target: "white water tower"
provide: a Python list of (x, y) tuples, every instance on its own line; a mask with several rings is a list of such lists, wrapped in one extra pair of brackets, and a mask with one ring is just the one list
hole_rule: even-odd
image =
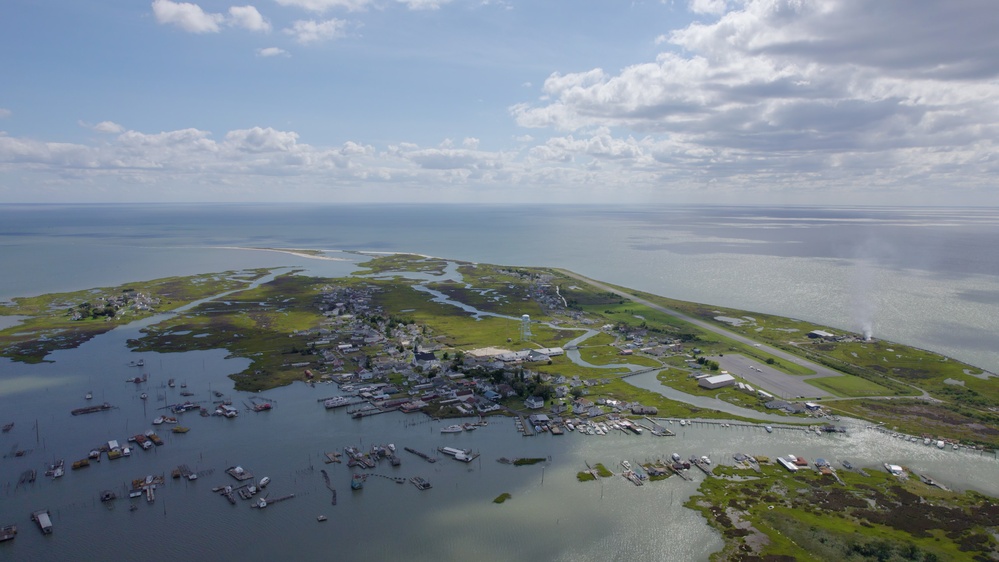
[(527, 313), (521, 316), (520, 339), (523, 341), (528, 341), (532, 338), (531, 325), (530, 327), (531, 321), (530, 317)]

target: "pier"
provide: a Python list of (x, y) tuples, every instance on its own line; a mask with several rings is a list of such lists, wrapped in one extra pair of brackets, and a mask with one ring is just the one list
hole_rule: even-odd
[(437, 459), (420, 451), (413, 449), (409, 447), (404, 447), (404, 450), (417, 456), (425, 460), (430, 463), (435, 463)]
[(651, 418), (647, 416), (643, 418), (648, 421), (651, 425), (651, 427), (645, 426), (650, 432), (652, 434), (656, 436), (664, 436), (675, 437), (676, 435), (674, 432), (664, 426), (661, 425)]
[(332, 494), (332, 505), (337, 505), (337, 500), (336, 489), (332, 485), (328, 474), (325, 469), (321, 469), (321, 474), (325, 482), (327, 488)]

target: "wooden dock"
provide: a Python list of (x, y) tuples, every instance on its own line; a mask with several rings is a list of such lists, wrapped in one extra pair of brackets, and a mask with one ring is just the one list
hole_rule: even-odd
[(437, 459), (426, 454), (420, 451), (413, 449), (409, 447), (404, 447), (404, 450), (422, 458), (430, 463), (435, 463)]

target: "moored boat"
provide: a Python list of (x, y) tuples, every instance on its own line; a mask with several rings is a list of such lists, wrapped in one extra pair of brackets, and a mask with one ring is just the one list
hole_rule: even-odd
[(461, 425), (450, 425), (445, 427), (441, 428), (441, 433), (459, 433), (465, 430)]
[(17, 533), (17, 529), (16, 525), (8, 525), (0, 527), (0, 542), (11, 540), (15, 537)]
[(11, 422), (4, 425), (3, 424), (2, 431), (3, 433), (7, 433), (11, 431), (11, 429), (15, 426), (14, 422)]
[(259, 488), (264, 488), (270, 483), (270, 479), (268, 476), (264, 476), (259, 482)]
[(418, 476), (413, 476), (410, 480), (417, 488), (421, 490), (425, 490), (431, 488), (431, 484), (427, 480), (423, 478)]
[(109, 410), (112, 406), (106, 402), (100, 405), (82, 408), (75, 409), (71, 411), (72, 416), (92, 413), (96, 412)]
[(46, 535), (51, 534), (53, 530), (50, 514), (48, 510), (39, 510), (31, 514), (31, 519), (37, 523), (42, 533)]
[(768, 433), (772, 433), (773, 431), (773, 430), (772, 426), (766, 424), (765, 429)]
[(352, 490), (359, 490), (363, 488), (365, 479), (365, 475), (360, 473), (356, 473), (352, 475), (351, 486)]

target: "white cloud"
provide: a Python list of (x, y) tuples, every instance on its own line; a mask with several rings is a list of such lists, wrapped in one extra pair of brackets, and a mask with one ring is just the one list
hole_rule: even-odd
[(346, 21), (334, 18), (325, 21), (305, 20), (299, 20), (294, 22), (291, 28), (287, 28), (282, 31), (287, 34), (293, 36), (298, 43), (305, 44), (319, 42), (341, 37), (345, 35)]
[(397, 0), (397, 2), (406, 5), (409, 10), (438, 10), (442, 5), (450, 3), (452, 0)]
[(220, 31), (220, 25), (225, 19), (222, 14), (206, 13), (199, 5), (183, 2), (177, 3), (170, 0), (153, 0), (152, 8), (157, 21), (162, 24), (173, 24), (191, 33), (214, 33)]
[(0, 108), (0, 118), (6, 118), (11, 116), (12, 112), (8, 109), (4, 108)]
[(719, 15), (724, 14), (727, 6), (726, 0), (689, 0), (688, 7), (691, 12), (697, 14), (704, 14)]
[[(796, 0), (745, 0), (713, 22), (692, 24), (662, 37), (672, 47), (652, 61), (629, 66), (614, 74), (598, 69), (568, 74), (554, 73), (544, 82), (543, 97), (533, 104), (516, 104), (509, 109), (520, 126), (586, 133), (586, 138), (569, 136), (552, 139), (532, 151), (532, 156), (558, 161), (577, 161), (581, 158), (618, 158), (651, 164), (670, 177), (708, 177), (745, 180), (755, 174), (764, 182), (834, 183), (856, 172), (850, 183), (865, 182), (867, 173), (900, 183), (904, 177), (927, 179), (957, 176), (956, 163), (983, 162), (974, 168), (983, 173), (992, 163), (999, 126), (999, 36), (987, 22), (995, 7), (990, 1), (971, 0), (958, 11), (941, 5), (845, 0), (806, 3)], [(652, 140), (637, 144), (612, 136), (608, 131), (635, 131)], [(690, 8), (715, 13), (720, 4), (693, 2)]]
[(286, 50), (276, 47), (268, 47), (266, 48), (261, 48), (257, 49), (258, 56), (265, 57), (286, 56), (290, 56)]
[(265, 32), (266, 33), (271, 31), (271, 24), (259, 12), (255, 7), (251, 5), (245, 6), (233, 6), (229, 8), (230, 21), (231, 25), (253, 31)]
[(91, 127), (94, 131), (102, 133), (115, 134), (123, 132), (125, 130), (124, 127), (118, 124), (111, 121), (103, 121)]
[(249, 152), (290, 152), (296, 150), (298, 134), (293, 132), (278, 131), (271, 128), (254, 127), (250, 129), (229, 131), (226, 135), (225, 140), (227, 145), (237, 150)]
[(319, 13), (323, 13), (332, 9), (341, 9), (352, 12), (364, 11), (374, 0), (276, 0), (277, 3), (283, 6), (288, 6), (295, 7)]

